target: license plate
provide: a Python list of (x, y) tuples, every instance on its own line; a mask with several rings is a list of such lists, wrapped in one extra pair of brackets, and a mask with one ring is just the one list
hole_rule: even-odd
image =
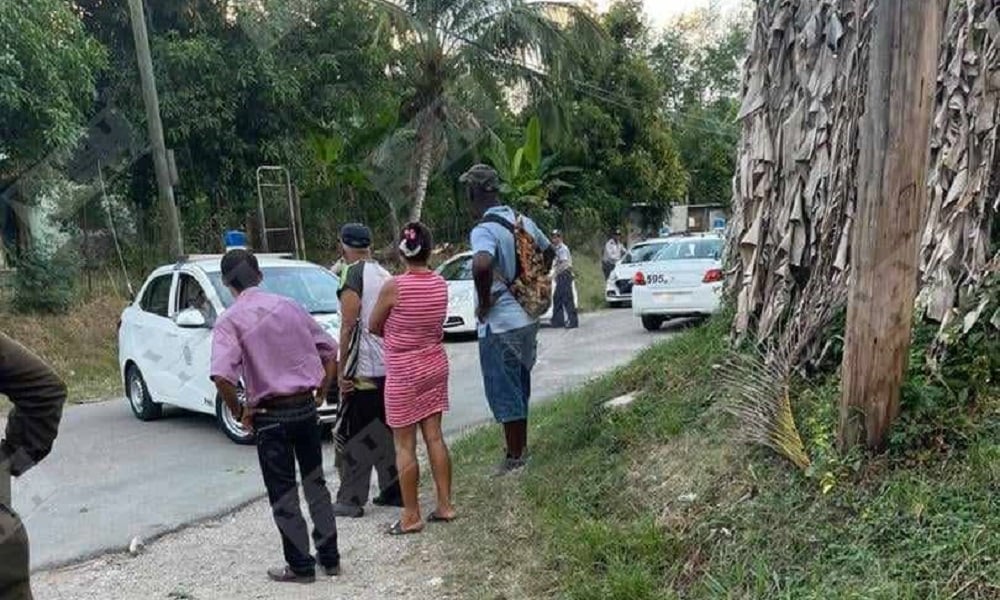
[(654, 293), (654, 298), (658, 300), (670, 302), (673, 299), (674, 295), (670, 293), (664, 293)]

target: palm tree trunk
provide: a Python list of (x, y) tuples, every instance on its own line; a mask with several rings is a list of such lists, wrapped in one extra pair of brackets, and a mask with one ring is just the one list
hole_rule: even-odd
[(414, 188), (414, 198), (410, 215), (410, 222), (420, 221), (425, 201), (433, 164), (433, 125), (426, 122), (420, 125), (418, 132), (418, 139), (416, 151), (417, 165), (417, 178)]

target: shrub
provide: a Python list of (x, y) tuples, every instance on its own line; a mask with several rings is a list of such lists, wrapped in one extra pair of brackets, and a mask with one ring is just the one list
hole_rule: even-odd
[(21, 253), (17, 261), (17, 268), (14, 278), (14, 293), (12, 301), (13, 309), (18, 312), (66, 313), (71, 306), (76, 290), (79, 268), (76, 255), (68, 247), (54, 253), (47, 252), (40, 247), (34, 247)]

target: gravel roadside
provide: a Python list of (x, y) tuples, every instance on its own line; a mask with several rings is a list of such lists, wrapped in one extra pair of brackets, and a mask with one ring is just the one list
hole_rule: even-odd
[(33, 588), (37, 598), (75, 600), (202, 600), (217, 599), (362, 600), (448, 598), (444, 580), (448, 570), (434, 549), (448, 525), (429, 525), (423, 534), (397, 537), (388, 536), (383, 532), (397, 516), (398, 509), (372, 507), (362, 519), (338, 519), (339, 542), (342, 555), (343, 574), (336, 578), (319, 577), (313, 585), (277, 584), (268, 581), (265, 572), (268, 567), (282, 565), (280, 541), (266, 501), (262, 499), (222, 519), (201, 524), (161, 538), (142, 550), (137, 556), (126, 554), (107, 555), (84, 563), (33, 575)]

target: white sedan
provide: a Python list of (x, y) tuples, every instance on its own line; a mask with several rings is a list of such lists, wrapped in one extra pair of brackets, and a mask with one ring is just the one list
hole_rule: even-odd
[[(449, 303), (444, 328), (446, 333), (473, 333), (477, 331), (477, 325), (475, 313), (476, 295), (472, 271), (473, 252), (464, 252), (454, 256), (439, 266), (435, 271), (446, 280), (449, 291)], [(544, 322), (551, 322), (552, 314), (552, 307), (540, 318)], [(573, 289), (575, 302), (579, 305), (577, 289), (575, 282)]]
[(711, 315), (718, 311), (721, 304), (721, 294), (724, 277), (721, 261), (724, 241), (720, 236), (714, 235), (688, 236), (675, 238), (635, 275), (632, 296), (633, 313), (640, 318), (644, 327), (651, 331), (658, 330), (666, 319), (681, 317)]
[(635, 274), (666, 245), (672, 240), (667, 238), (650, 238), (636, 243), (616, 265), (607, 279), (605, 297), (606, 304), (611, 307), (617, 307), (627, 305), (631, 300)]
[[(189, 258), (154, 270), (141, 289), (135, 301), (124, 310), (119, 323), (119, 364), (130, 406), (137, 419), (148, 421), (159, 417), (165, 404), (215, 416), (223, 432), (236, 443), (248, 444), (253, 442), (253, 435), (248, 433), (225, 406), (209, 378), (213, 322), (235, 300), (222, 283), (220, 269), (221, 256), (202, 256)], [(312, 263), (275, 256), (257, 254), (263, 276), (262, 289), (284, 295), (301, 303), (335, 339), (339, 339), (340, 317), (337, 296), (339, 280), (326, 269)], [(335, 389), (319, 411), (321, 424), (330, 425), (336, 418), (337, 402)]]

